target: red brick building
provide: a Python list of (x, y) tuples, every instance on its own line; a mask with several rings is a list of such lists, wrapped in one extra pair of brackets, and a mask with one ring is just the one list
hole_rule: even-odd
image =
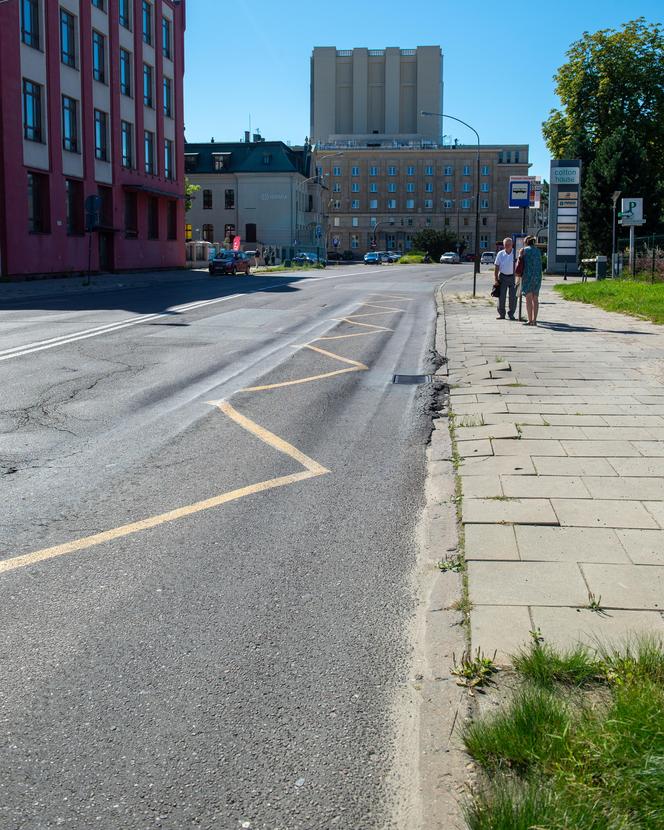
[(101, 205), (98, 229), (91, 236), (92, 271), (179, 267), (184, 265), (184, 146), (183, 100), (185, 0), (6, 0), (0, 4), (0, 277), (77, 273), (87, 270), (90, 236), (85, 233), (85, 198), (98, 195)]

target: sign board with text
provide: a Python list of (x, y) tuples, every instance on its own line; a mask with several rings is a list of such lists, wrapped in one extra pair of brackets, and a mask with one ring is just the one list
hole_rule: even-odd
[(530, 207), (530, 188), (531, 184), (529, 180), (525, 179), (511, 179), (509, 183), (509, 195), (508, 204), (509, 208), (526, 208)]
[(552, 160), (550, 172), (549, 217), (549, 229), (547, 263), (547, 273), (578, 273), (580, 254), (579, 249), (581, 205), (581, 160)]
[(619, 217), (619, 223), (625, 226), (629, 226), (633, 225), (638, 226), (646, 223), (643, 214), (643, 198), (628, 197), (621, 200), (621, 211)]

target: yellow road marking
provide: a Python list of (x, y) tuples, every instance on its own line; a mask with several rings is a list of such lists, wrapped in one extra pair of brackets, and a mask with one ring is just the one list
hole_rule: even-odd
[(210, 402), (216, 406), (227, 416), (274, 449), (288, 456), (306, 468), (300, 472), (275, 478), (233, 490), (205, 500), (109, 530), (69, 542), (0, 561), (0, 573), (11, 571), (125, 537), (208, 510), (241, 498), (329, 473), (330, 471), (284, 440), (239, 413), (227, 401)]
[[(365, 317), (390, 315), (394, 313), (393, 311), (380, 311), (378, 312), (372, 312), (368, 313), (356, 314), (349, 315), (347, 319), (363, 318)], [(404, 313), (403, 310), (400, 310), (401, 313)]]
[(386, 299), (401, 300), (410, 302), (414, 299), (412, 297), (400, 296), (396, 295), (380, 294), (369, 295), (381, 299)]
[(359, 322), (357, 322), (348, 318), (331, 318), (339, 322), (344, 322), (350, 325), (359, 326), (377, 330), (382, 331), (393, 331), (393, 329), (381, 326)]
[(314, 346), (310, 344), (305, 344), (297, 348), (309, 349), (336, 360), (351, 365), (351, 368), (332, 371), (303, 378), (271, 384), (264, 385), (245, 388), (239, 391), (244, 393), (270, 390), (295, 385), (306, 383), (351, 372), (360, 371), (368, 371), (368, 367), (364, 364), (359, 362), (336, 354)]
[(339, 355), (311, 345), (312, 344), (307, 344), (302, 347), (319, 353), (323, 355), (357, 367), (358, 370), (366, 371), (369, 368), (364, 364), (358, 361), (349, 358), (343, 357)]
[(383, 305), (379, 305), (374, 303), (362, 303), (361, 305), (363, 306), (381, 309), (389, 311), (398, 312), (402, 312), (405, 310), (403, 309), (391, 307), (387, 307)]
[(363, 336), (368, 336), (384, 332), (385, 331), (391, 331), (390, 329), (386, 329), (380, 328), (381, 329), (366, 332), (352, 333), (342, 335), (330, 336), (326, 336), (317, 338), (311, 342), (331, 341)]

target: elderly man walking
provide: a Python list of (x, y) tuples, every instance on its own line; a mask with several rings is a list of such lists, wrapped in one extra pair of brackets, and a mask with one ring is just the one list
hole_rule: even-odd
[(498, 252), (495, 259), (494, 268), (495, 284), (499, 286), (498, 312), (498, 319), (505, 319), (507, 295), (509, 291), (508, 315), (510, 320), (515, 320), (516, 300), (516, 288), (514, 270), (513, 242), (509, 236), (503, 240), (504, 249)]

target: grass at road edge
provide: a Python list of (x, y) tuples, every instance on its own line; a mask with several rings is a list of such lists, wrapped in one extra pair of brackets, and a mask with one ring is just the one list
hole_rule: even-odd
[(465, 812), (469, 830), (655, 830), (664, 827), (664, 653), (660, 639), (644, 638), (633, 640), (616, 649), (599, 646), (592, 650), (579, 646), (563, 653), (542, 643), (537, 635), (529, 649), (519, 652), (514, 661), (518, 684), (511, 699), (499, 710), (479, 718), (465, 727), (462, 735), (467, 748), (484, 773)]
[(624, 313), (642, 319), (646, 319), (658, 324), (664, 324), (664, 283), (651, 284), (626, 280), (611, 279), (595, 282), (556, 285), (555, 289), (566, 299), (594, 305), (608, 311)]

